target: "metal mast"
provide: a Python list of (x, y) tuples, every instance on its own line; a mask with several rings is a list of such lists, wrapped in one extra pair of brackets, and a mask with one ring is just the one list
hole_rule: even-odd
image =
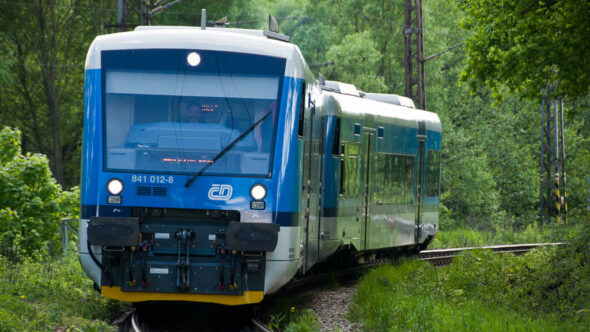
[[(183, 0), (171, 0), (167, 1), (163, 0), (157, 0), (153, 1), (147, 0), (139, 0), (135, 3), (129, 0), (118, 0), (117, 13), (117, 24), (104, 24), (108, 28), (117, 27), (119, 31), (126, 31), (135, 27), (137, 24), (142, 25), (151, 25), (151, 18), (155, 15), (162, 12), (167, 8), (182, 1)], [(128, 24), (128, 20), (133, 13), (137, 13), (137, 21)]]
[(543, 98), (541, 110), (541, 127), (540, 172), (540, 190), (539, 215), (540, 223), (543, 224), (546, 216), (555, 216), (556, 222), (560, 222), (563, 216), (564, 223), (567, 223), (567, 183), (565, 167), (566, 162), (564, 131), (563, 102), (563, 97), (553, 97), (557, 88), (557, 83), (547, 86), (543, 93)]
[(426, 109), (425, 96), (425, 82), (424, 63), (423, 36), (422, 0), (404, 0), (404, 43), (405, 95), (415, 101), (419, 109)]

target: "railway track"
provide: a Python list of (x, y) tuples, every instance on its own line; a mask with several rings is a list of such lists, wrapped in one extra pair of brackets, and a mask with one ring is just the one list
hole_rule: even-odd
[[(272, 330), (263, 323), (264, 319), (260, 313), (267, 311), (269, 307), (272, 307), (273, 299), (286, 296), (295, 293), (305, 287), (322, 287), (326, 280), (335, 278), (350, 279), (362, 272), (386, 262), (386, 260), (381, 261), (374, 261), (368, 264), (340, 271), (327, 273), (321, 273), (299, 279), (289, 284), (277, 295), (268, 297), (263, 304), (246, 308), (237, 308), (206, 304), (184, 303), (164, 303), (140, 304), (130, 313), (118, 331), (146, 332), (159, 331), (224, 331), (271, 332)], [(417, 259), (429, 262), (436, 266), (441, 266), (450, 264), (455, 256), (464, 251), (480, 249), (489, 249), (496, 253), (510, 253), (521, 255), (537, 247), (564, 245), (564, 243), (536, 243), (532, 244), (496, 245), (490, 246), (423, 250), (418, 253)]]
[(119, 328), (119, 332), (154, 332), (198, 331), (257, 332), (270, 332), (273, 331), (263, 323), (257, 314), (258, 305), (231, 307), (208, 304), (174, 302), (170, 303), (158, 302), (137, 304), (133, 310), (129, 312)]
[(497, 245), (477, 247), (453, 248), (443, 249), (433, 249), (420, 251), (418, 255), (419, 260), (427, 261), (437, 266), (448, 265), (452, 261), (455, 256), (464, 251), (479, 249), (489, 249), (496, 253), (512, 253), (517, 255), (521, 255), (535, 248), (546, 246), (556, 246), (563, 245), (566, 243), (535, 243), (531, 244), (521, 244), (501, 245)]
[[(479, 249), (488, 249), (498, 253), (512, 253), (518, 255), (524, 254), (532, 249), (543, 246), (549, 246), (562, 245), (565, 243), (534, 243), (530, 244), (521, 244), (499, 245), (473, 247), (422, 250), (416, 255), (419, 260), (427, 261), (437, 266), (448, 265), (456, 255), (464, 251)], [(360, 273), (385, 263), (391, 262), (391, 258), (384, 258), (376, 260), (370, 261), (362, 265), (331, 272), (315, 274), (299, 278), (292, 281), (282, 289), (290, 292), (314, 284), (320, 284), (326, 280), (333, 279), (337, 274), (337, 278), (344, 279), (353, 278)]]

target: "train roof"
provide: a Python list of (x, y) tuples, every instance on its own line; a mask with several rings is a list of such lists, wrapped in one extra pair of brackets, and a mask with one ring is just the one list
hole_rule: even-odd
[(298, 47), (293, 44), (270, 37), (260, 30), (220, 28), (208, 28), (204, 30), (199, 27), (159, 26), (140, 26), (133, 31), (97, 36), (93, 42), (88, 52), (85, 66), (86, 70), (101, 68), (101, 51), (106, 50), (155, 49), (188, 49), (222, 51), (255, 54), (287, 59), (285, 75), (297, 78), (302, 78), (311, 74)]
[(442, 128), (438, 114), (405, 106), (397, 105), (345, 94), (323, 91), (326, 97), (324, 103), (335, 103), (337, 107), (328, 107), (328, 109), (335, 110), (341, 114), (338, 115), (353, 117), (372, 116), (386, 122), (396, 123), (405, 127), (418, 127), (418, 122), (424, 121), (427, 130), (441, 132)]
[[(88, 51), (85, 69), (101, 69), (101, 51), (108, 50), (156, 49), (187, 49), (221, 51), (255, 54), (287, 59), (284, 75), (314, 81), (315, 80), (297, 45), (274, 38), (261, 30), (222, 28), (208, 28), (176, 26), (139, 26), (133, 31), (97, 36)], [(366, 98), (345, 94), (341, 91), (322, 91), (325, 95), (332, 96), (333, 101), (340, 106), (336, 108), (344, 114), (355, 115), (371, 115), (384, 118), (397, 119), (396, 122), (403, 122), (405, 126), (417, 126), (417, 121), (424, 121), (430, 130), (441, 131), (440, 120), (436, 114), (404, 106), (394, 105), (389, 100), (394, 95), (387, 95), (365, 94), (374, 96)], [(334, 82), (340, 88), (344, 83)], [(325, 102), (331, 102), (329, 97)]]

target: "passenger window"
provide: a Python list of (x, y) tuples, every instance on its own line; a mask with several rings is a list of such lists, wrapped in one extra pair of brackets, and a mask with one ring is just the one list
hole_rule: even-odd
[(345, 142), (343, 145), (343, 157), (344, 167), (343, 178), (344, 186), (343, 184), (344, 191), (343, 196), (349, 198), (356, 198), (360, 197), (360, 180), (361, 182), (360, 173), (360, 143)]
[(427, 158), (426, 163), (426, 197), (435, 197), (439, 196), (440, 180), (440, 151), (428, 150), (426, 158)]
[(374, 200), (384, 205), (393, 204), (414, 204), (414, 156), (385, 153), (377, 153), (375, 160), (375, 183)]

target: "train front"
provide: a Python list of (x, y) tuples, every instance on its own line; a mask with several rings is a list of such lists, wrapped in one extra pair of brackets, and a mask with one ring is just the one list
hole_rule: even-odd
[(260, 302), (266, 291), (284, 281), (270, 278), (267, 260), (271, 252), (283, 263), (273, 274), (294, 274), (298, 264), (298, 257), (277, 247), (279, 228), (276, 220), (278, 181), (272, 170), (291, 166), (281, 165), (280, 153), (291, 154), (289, 139), (284, 137), (285, 123), (293, 123), (293, 93), (287, 93), (294, 80), (286, 71), (293, 46), (283, 42), (268, 40), (261, 36), (191, 29), (155, 29), (100, 36), (93, 42), (86, 61), (85, 112), (79, 241), (80, 260), (84, 269), (104, 296), (130, 302), (155, 300), (194, 301), (235, 305)]

